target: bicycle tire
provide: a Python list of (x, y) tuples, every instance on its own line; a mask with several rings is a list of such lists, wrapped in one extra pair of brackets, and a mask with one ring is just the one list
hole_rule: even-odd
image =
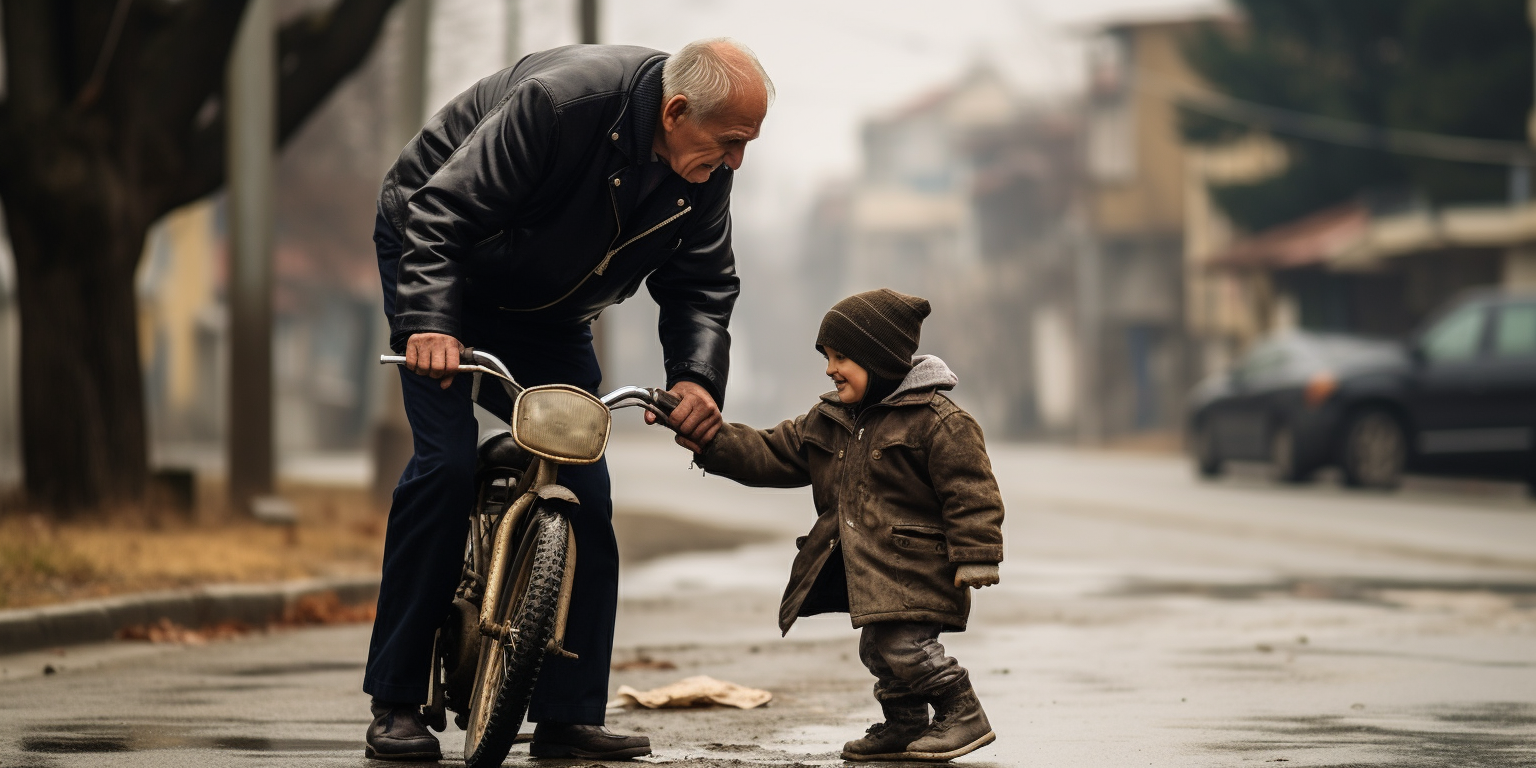
[[(475, 684), (475, 702), (492, 701), (482, 727), (467, 730), (464, 754), (467, 768), (493, 768), (501, 765), (513, 746), (529, 704), (549, 640), (553, 637), (567, 554), (569, 522), (560, 515), (537, 508), (530, 524), (531, 529), (513, 564), (506, 603), (512, 610), (498, 610), (498, 621), (510, 614), (515, 639), (510, 645), (487, 637), (482, 648), (481, 670)], [(486, 689), (488, 685), (496, 687), (494, 693)]]

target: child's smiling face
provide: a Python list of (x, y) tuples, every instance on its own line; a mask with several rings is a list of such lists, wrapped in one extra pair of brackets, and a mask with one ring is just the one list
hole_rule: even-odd
[(868, 383), (868, 374), (866, 370), (830, 346), (823, 346), (824, 354), (827, 360), (826, 375), (833, 380), (840, 402), (847, 404), (857, 403), (863, 399)]

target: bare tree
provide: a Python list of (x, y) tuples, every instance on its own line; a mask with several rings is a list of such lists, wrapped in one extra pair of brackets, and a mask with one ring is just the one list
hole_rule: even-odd
[[(22, 441), (26, 490), (30, 500), (62, 512), (142, 496), (148, 476), (143, 393), (138, 359), (134, 276), (148, 228), (166, 212), (210, 194), (223, 184), (225, 127), (222, 100), (226, 59), (246, 4), (244, 0), (2, 0), (7, 81), (0, 107), (0, 189), (17, 268), (21, 334)], [(331, 91), (368, 53), (394, 0), (339, 0), (282, 24), (279, 34), (278, 143), (286, 141)]]

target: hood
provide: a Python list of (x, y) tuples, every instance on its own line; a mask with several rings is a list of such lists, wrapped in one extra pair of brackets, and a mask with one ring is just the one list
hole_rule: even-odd
[(948, 390), (954, 389), (958, 384), (958, 378), (941, 359), (933, 355), (920, 355), (913, 358), (914, 365), (895, 390), (884, 402), (891, 402), (911, 393)]

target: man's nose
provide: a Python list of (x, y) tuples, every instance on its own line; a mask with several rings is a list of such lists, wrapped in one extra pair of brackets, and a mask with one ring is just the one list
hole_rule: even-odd
[(745, 147), (743, 146), (727, 152), (724, 158), (723, 163), (733, 171), (740, 169), (744, 161)]

